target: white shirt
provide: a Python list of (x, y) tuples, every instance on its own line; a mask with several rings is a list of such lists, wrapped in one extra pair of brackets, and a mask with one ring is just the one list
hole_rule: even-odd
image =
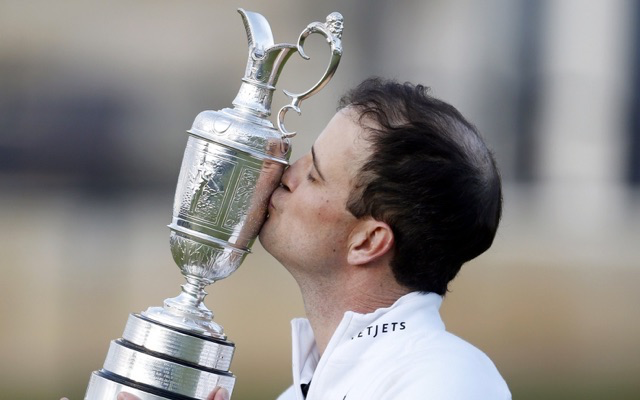
[(303, 400), (300, 384), (312, 382), (306, 400), (356, 400), (389, 399), (408, 400), (417, 399), (462, 400), (476, 399), (480, 400), (511, 399), (509, 389), (492, 362), (485, 354), (470, 344), (446, 331), (439, 314), (442, 297), (432, 293), (426, 294), (415, 292), (401, 297), (390, 307), (377, 310), (371, 314), (346, 313), (334, 333), (321, 358), (318, 353), (309, 320), (300, 318), (292, 320), (293, 361), (293, 384), (277, 400)]

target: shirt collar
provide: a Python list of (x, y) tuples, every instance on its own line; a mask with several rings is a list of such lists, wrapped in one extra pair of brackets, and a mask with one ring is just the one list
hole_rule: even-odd
[[(347, 311), (334, 333), (326, 349), (323, 357), (327, 357), (335, 348), (348, 341), (355, 342), (357, 338), (360, 346), (367, 347), (366, 340), (371, 340), (373, 335), (368, 327), (377, 325), (381, 333), (383, 325), (397, 323), (392, 329), (404, 329), (414, 323), (423, 327), (426, 323), (434, 329), (443, 330), (444, 326), (438, 313), (442, 302), (442, 297), (434, 293), (412, 292), (401, 297), (389, 307), (378, 309), (370, 313), (363, 314), (351, 311)], [(315, 342), (315, 338), (309, 321), (305, 318), (297, 318), (292, 321), (292, 362), (294, 387), (299, 388), (301, 384), (310, 382), (320, 361), (320, 357)]]

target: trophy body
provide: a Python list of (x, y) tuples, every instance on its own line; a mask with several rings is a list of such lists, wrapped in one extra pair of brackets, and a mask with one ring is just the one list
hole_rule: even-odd
[[(269, 24), (262, 15), (239, 9), (249, 40), (249, 56), (242, 84), (231, 108), (215, 111), (203, 111), (197, 116), (189, 133), (175, 195), (172, 221), (170, 225), (170, 247), (173, 258), (186, 280), (179, 296), (165, 300), (162, 307), (154, 307), (129, 316), (122, 338), (112, 341), (102, 369), (92, 373), (85, 399), (114, 399), (123, 390), (144, 399), (204, 399), (218, 385), (232, 394), (236, 378), (229, 370), (235, 347), (227, 338), (222, 327), (213, 320), (213, 314), (203, 303), (206, 286), (231, 274), (238, 268), (248, 253), (265, 219), (269, 199), (287, 166), (290, 153), (289, 137), (295, 135), (284, 128), (284, 116), (290, 108), (300, 113), (300, 102), (319, 91), (333, 76), (341, 56), (342, 15), (331, 13), (325, 23), (316, 22), (309, 24), (301, 34), (297, 44), (274, 44)], [(269, 120), (273, 91), (282, 68), (292, 54), (297, 53), (307, 59), (302, 47), (306, 37), (313, 33), (323, 34), (331, 48), (330, 62), (323, 77), (309, 90), (300, 94), (284, 93), (293, 100), (278, 112), (277, 130)]]

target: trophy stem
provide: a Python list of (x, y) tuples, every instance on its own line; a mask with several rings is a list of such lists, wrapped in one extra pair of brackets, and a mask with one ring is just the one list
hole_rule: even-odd
[(150, 307), (147, 311), (143, 312), (144, 316), (161, 323), (186, 330), (198, 334), (226, 340), (226, 336), (223, 332), (223, 328), (218, 324), (213, 321), (214, 315), (203, 303), (204, 298), (207, 294), (203, 289), (213, 282), (206, 280), (191, 276), (186, 276), (187, 283), (183, 284), (181, 292), (177, 297), (164, 299), (164, 307)]
[[(181, 286), (182, 288), (182, 293), (188, 294), (187, 300), (189, 304), (196, 308), (200, 309), (202, 307), (206, 308), (203, 303), (204, 298), (206, 297), (207, 293), (204, 289), (209, 283), (197, 278), (187, 276), (186, 279), (187, 283)], [(209, 314), (212, 313), (208, 310)]]
[(187, 283), (181, 286), (182, 289), (180, 294), (176, 297), (164, 300), (164, 307), (170, 311), (174, 311), (187, 316), (205, 320), (213, 320), (213, 313), (204, 305), (203, 300), (207, 294), (203, 289), (211, 282), (190, 276), (186, 277)]

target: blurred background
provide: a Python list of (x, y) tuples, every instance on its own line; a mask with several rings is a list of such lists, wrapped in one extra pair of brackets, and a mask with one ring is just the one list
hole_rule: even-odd
[[(199, 111), (231, 106), (245, 68), (247, 53), (246, 35), (237, 8), (260, 12), (270, 21), (276, 41), (294, 43), (304, 26), (338, 10), (345, 16), (344, 56), (335, 78), (323, 91), (303, 103), (303, 116), (288, 115), (287, 127), (300, 133), (294, 140), (294, 159), (305, 152), (332, 115), (342, 92), (372, 74), (427, 84), (435, 96), (451, 102), (479, 127), (496, 154), (504, 177), (505, 215), (493, 249), (465, 266), (446, 297), (442, 311), (449, 330), (475, 344), (493, 359), (518, 399), (640, 399), (640, 245), (640, 0), (474, 0), (226, 1), (48, 1), (0, 0), (0, 342), (0, 398), (13, 399), (82, 399), (91, 371), (101, 368), (110, 341), (121, 336), (129, 313), (141, 311), (177, 294), (183, 280), (169, 253), (168, 232), (175, 187), (188, 130)], [(304, 314), (296, 284), (258, 244), (236, 275), (209, 287), (207, 303), (238, 348), (231, 369), (238, 376), (234, 399), (272, 399), (290, 383), (290, 319)], [(284, 71), (277, 88), (303, 92), (323, 73), (329, 53), (321, 38), (309, 38), (310, 62), (294, 56)], [(274, 111), (285, 104), (284, 95), (274, 97)]]

